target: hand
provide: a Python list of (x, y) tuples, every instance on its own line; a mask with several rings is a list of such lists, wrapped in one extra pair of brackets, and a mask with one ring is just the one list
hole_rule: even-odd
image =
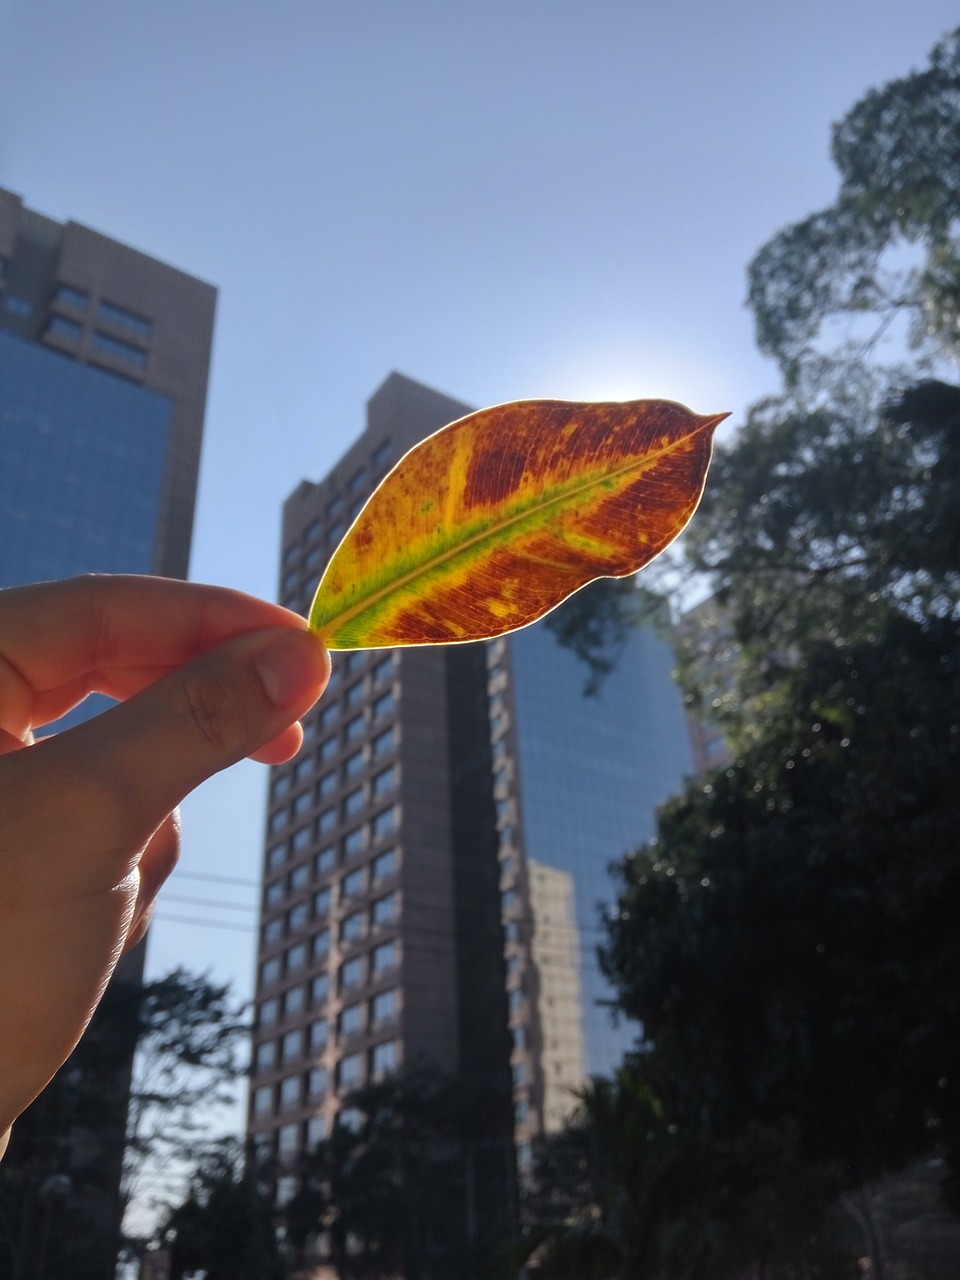
[[(276, 764), (294, 756), (303, 741), (298, 720), (319, 697), (329, 676), (329, 659), (300, 616), (233, 591), (169, 580), (127, 577), (91, 577), (0, 591), (0, 1136), (46, 1084), (74, 1049), (122, 953), (145, 933), (156, 892), (178, 859), (177, 806), (184, 795), (213, 773), (246, 756)], [(67, 732), (34, 743), (32, 731), (60, 717), (93, 690), (123, 700), (119, 706)]]

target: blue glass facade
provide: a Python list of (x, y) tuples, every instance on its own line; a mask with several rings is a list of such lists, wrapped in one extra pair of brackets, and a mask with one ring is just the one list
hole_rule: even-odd
[[(681, 696), (670, 675), (675, 661), (670, 647), (650, 629), (637, 630), (596, 696), (584, 695), (585, 669), (541, 623), (517, 633), (509, 640), (518, 798), (521, 810), (522, 845), (528, 869), (533, 925), (533, 951), (537, 953), (539, 933), (552, 929), (544, 954), (546, 964), (562, 962), (561, 947), (570, 948), (559, 932), (557, 887), (569, 886), (579, 945), (569, 957), (579, 970), (583, 1057), (586, 1074), (610, 1073), (636, 1039), (636, 1027), (613, 1027), (609, 1006), (611, 993), (597, 965), (597, 948), (602, 939), (601, 911), (612, 899), (613, 884), (608, 869), (611, 862), (654, 835), (657, 809), (694, 770)], [(537, 908), (537, 867), (557, 875), (539, 876), (550, 889), (554, 917), (549, 919), (550, 903)], [(538, 988), (547, 990), (541, 974)]]
[(173, 405), (170, 398), (0, 330), (0, 587), (58, 578), (85, 572), (151, 572), (155, 569), (156, 546)]

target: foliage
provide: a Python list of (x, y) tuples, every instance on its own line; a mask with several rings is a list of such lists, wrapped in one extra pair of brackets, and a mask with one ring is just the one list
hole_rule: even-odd
[(759, 251), (750, 267), (749, 298), (755, 314), (760, 348), (776, 357), (789, 377), (795, 377), (818, 339), (836, 330), (838, 321), (867, 320), (866, 337), (870, 345), (900, 316), (909, 317), (913, 342), (955, 358), (960, 350), (960, 33), (955, 30), (932, 50), (928, 67), (867, 93), (834, 129), (833, 156), (842, 180), (835, 204), (783, 230)]
[(193, 1272), (203, 1272), (208, 1280), (283, 1280), (288, 1271), (277, 1240), (270, 1197), (259, 1187), (245, 1165), (242, 1148), (235, 1140), (227, 1139), (210, 1149), (195, 1169), (186, 1201), (169, 1211), (160, 1230), (160, 1239), (170, 1249), (170, 1280), (182, 1280)]
[(119, 1017), (132, 1019), (136, 1029), (137, 1049), (130, 1092), (124, 1167), (124, 1193), (128, 1200), (136, 1191), (141, 1173), (147, 1164), (155, 1172), (170, 1163), (197, 1160), (207, 1139), (212, 1107), (233, 1100), (232, 1087), (242, 1075), (240, 1055), (249, 1028), (243, 1007), (234, 1003), (229, 985), (214, 984), (207, 978), (179, 968), (129, 994), (127, 1008), (116, 1010)]
[(350, 1096), (332, 1133), (304, 1162), (300, 1190), (286, 1207), (288, 1240), (300, 1250), (320, 1231), (328, 1233), (332, 1264), (343, 1277), (391, 1277), (401, 1274), (411, 1280), (438, 1275), (491, 1279), (505, 1274), (505, 1245), (513, 1217), (505, 1174), (513, 1157), (510, 1133), (503, 1125), (504, 1100), (469, 1089), (459, 1081), (421, 1067), (367, 1087)]

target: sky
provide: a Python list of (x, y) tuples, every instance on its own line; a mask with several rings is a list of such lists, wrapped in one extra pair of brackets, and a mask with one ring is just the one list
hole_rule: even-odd
[[(476, 406), (525, 397), (604, 399), (663, 395), (703, 412), (743, 409), (777, 386), (776, 369), (756, 351), (744, 299), (749, 258), (777, 229), (832, 201), (837, 186), (829, 155), (830, 127), (867, 88), (921, 67), (933, 43), (957, 22), (956, 4), (943, 0), (808, 0), (802, 5), (756, 0), (489, 0), (162, 0), (0, 0), (0, 182), (48, 217), (77, 220), (215, 284), (220, 289), (191, 577), (275, 598), (281, 503), (302, 478), (320, 479), (363, 427), (365, 401), (393, 368)], [(266, 773), (248, 762), (209, 782), (185, 803), (183, 862), (161, 899), (147, 957), (151, 976), (183, 963), (251, 994)]]

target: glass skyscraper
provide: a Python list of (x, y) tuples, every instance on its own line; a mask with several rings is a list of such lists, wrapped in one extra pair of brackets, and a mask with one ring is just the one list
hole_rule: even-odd
[[(187, 576), (216, 297), (214, 287), (72, 221), (62, 224), (25, 207), (20, 197), (0, 188), (0, 588), (92, 572), (157, 573), (178, 578)], [(113, 1275), (121, 1216), (120, 1183), (132, 1038), (94, 1069), (101, 1020), (96, 1016), (77, 1053), (16, 1125), (4, 1167), (22, 1172), (23, 1190), (15, 1255), (0, 1236), (0, 1274), (31, 1275), (39, 1269), (40, 1225), (49, 1211), (41, 1191), (55, 1177), (71, 1190), (57, 1206), (59, 1230), (46, 1242), (47, 1260), (64, 1274)], [(139, 984), (144, 959), (141, 945), (119, 964), (113, 983)], [(56, 726), (61, 729), (102, 709), (107, 700), (94, 695)], [(106, 1099), (94, 1125), (74, 1100), (85, 1095)], [(59, 1256), (87, 1239), (83, 1255)]]

